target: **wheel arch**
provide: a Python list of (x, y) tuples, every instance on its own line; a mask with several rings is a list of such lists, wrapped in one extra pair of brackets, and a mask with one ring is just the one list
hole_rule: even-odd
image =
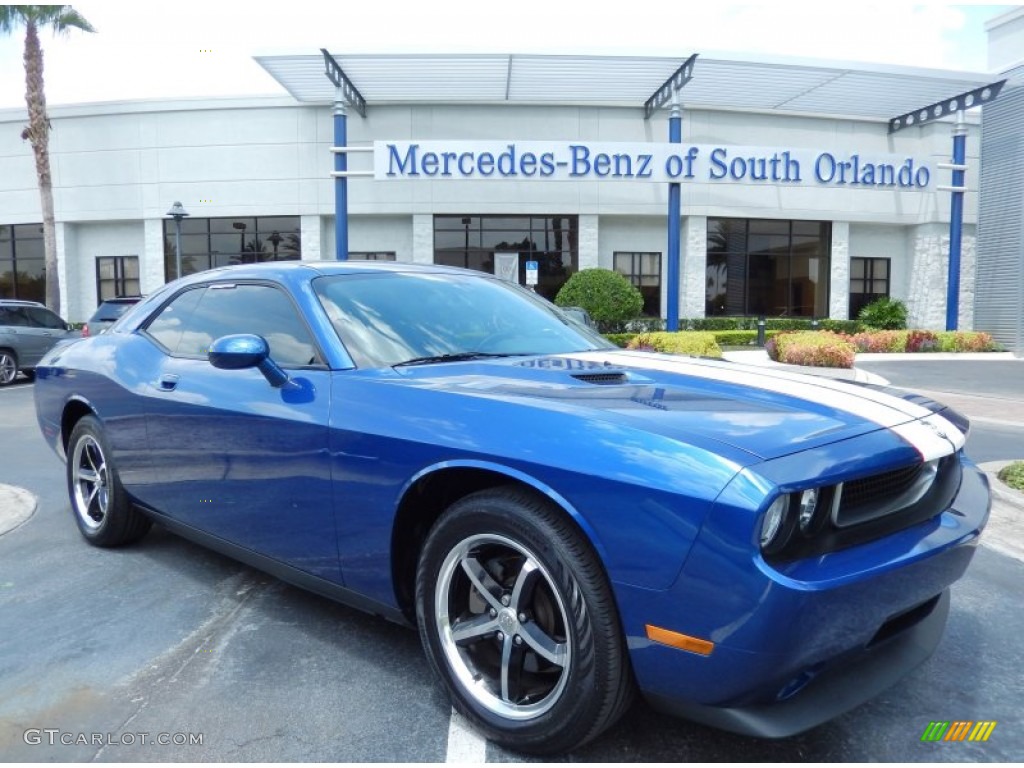
[(66, 457), (70, 436), (76, 424), (85, 416), (90, 415), (97, 416), (96, 411), (87, 402), (75, 396), (65, 404), (61, 416), (60, 445)]
[(541, 497), (555, 506), (570, 520), (597, 554), (601, 568), (605, 569), (606, 553), (596, 532), (570, 502), (548, 485), (525, 473), (505, 466), (476, 461), (443, 462), (424, 469), (411, 479), (401, 493), (392, 529), (391, 546), (391, 570), (396, 600), (402, 612), (412, 624), (416, 623), (415, 598), (416, 571), (420, 552), (430, 530), (446, 509), (460, 499), (477, 491), (504, 486), (516, 486)]

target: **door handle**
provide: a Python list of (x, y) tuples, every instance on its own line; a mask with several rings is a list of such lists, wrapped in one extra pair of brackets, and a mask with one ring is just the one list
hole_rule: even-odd
[(177, 387), (179, 376), (167, 374), (160, 377), (159, 382), (159, 387), (161, 391), (172, 391)]

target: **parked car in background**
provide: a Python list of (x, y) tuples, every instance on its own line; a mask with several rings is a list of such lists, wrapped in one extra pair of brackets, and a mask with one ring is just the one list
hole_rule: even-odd
[(663, 710), (748, 735), (781, 737), (809, 729), (871, 698), (901, 679), (935, 650), (946, 624), (951, 586), (965, 573), (988, 517), (989, 491), (983, 474), (964, 454), (967, 420), (939, 403), (855, 384), (719, 361), (620, 349), (532, 292), (480, 271), (380, 262), (289, 262), (213, 269), (174, 281), (143, 300), (108, 332), (55, 348), (40, 364), (33, 396), (44, 440), (65, 460), (70, 513), (87, 542), (109, 548), (141, 539), (152, 521), (305, 588), (417, 628), (427, 657), (457, 709), (488, 738), (520, 752), (570, 751), (612, 725), (637, 691)]
[(130, 297), (120, 297), (107, 299), (103, 301), (82, 328), (82, 337), (94, 336), (102, 333), (121, 317), (128, 308), (139, 302), (143, 298), (139, 296), (132, 296)]
[(8, 385), (15, 380), (19, 371), (31, 379), (36, 365), (46, 352), (61, 340), (80, 335), (59, 316), (40, 303), (13, 299), (0, 299), (0, 386)]

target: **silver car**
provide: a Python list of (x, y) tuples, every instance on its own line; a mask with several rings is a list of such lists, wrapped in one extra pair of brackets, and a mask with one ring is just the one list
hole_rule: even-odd
[(8, 385), (15, 380), (19, 371), (30, 379), (34, 378), (34, 368), (44, 354), (61, 340), (74, 337), (80, 334), (60, 317), (38, 302), (6, 299), (0, 299), (0, 386)]

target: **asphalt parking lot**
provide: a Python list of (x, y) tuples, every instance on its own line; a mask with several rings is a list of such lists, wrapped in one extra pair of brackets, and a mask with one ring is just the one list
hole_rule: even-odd
[[(301, 591), (155, 528), (138, 546), (105, 552), (85, 545), (74, 525), (64, 489), (63, 466), (44, 444), (35, 425), (30, 383), (0, 389), (0, 483), (23, 487), (39, 498), (36, 513), (0, 538), (0, 757), (14, 761), (390, 761), (523, 760), (522, 756), (484, 744), (453, 722), (449, 705), (432, 679), (415, 633)], [(882, 761), (907, 762), (1024, 760), (1024, 681), (1019, 662), (1024, 623), (1020, 609), (1023, 563), (982, 545), (967, 576), (955, 587), (949, 627), (936, 655), (904, 682), (844, 717), (795, 738), (772, 742), (742, 738), (660, 715), (640, 702), (608, 733), (564, 761)], [(987, 743), (923, 743), (921, 733), (934, 720), (992, 720), (998, 723)], [(1019, 423), (1005, 416), (1015, 446), (1024, 446), (1024, 410)], [(984, 397), (982, 372), (961, 395)], [(985, 440), (985, 430), (1001, 425), (978, 422), (971, 440)]]

